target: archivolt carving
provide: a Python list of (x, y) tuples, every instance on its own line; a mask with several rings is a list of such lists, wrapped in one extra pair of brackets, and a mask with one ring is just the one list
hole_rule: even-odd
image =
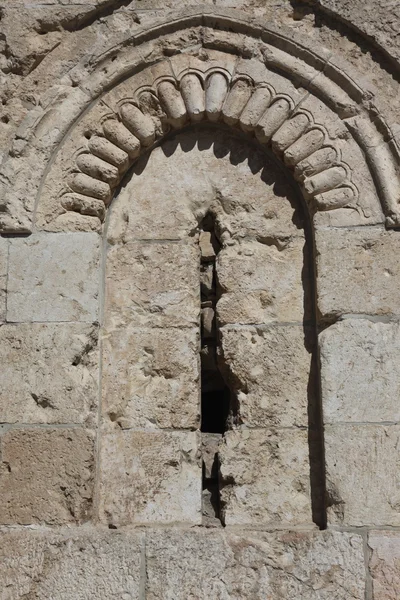
[(357, 188), (351, 181), (351, 169), (341, 160), (340, 151), (324, 127), (315, 123), (311, 113), (296, 106), (290, 95), (277, 93), (268, 82), (257, 83), (249, 76), (231, 76), (229, 72), (213, 68), (204, 74), (189, 68), (176, 78), (160, 78), (151, 86), (140, 88), (128, 99), (121, 104), (117, 113), (102, 122), (102, 135), (94, 135), (89, 139), (86, 150), (77, 156), (76, 163), (79, 172), (69, 178), (69, 187), (76, 193), (63, 195), (61, 202), (65, 209), (97, 215), (102, 214), (102, 205), (94, 200), (108, 204), (113, 196), (113, 192), (132, 162), (171, 128), (178, 129), (189, 123), (196, 123), (206, 120), (213, 122), (221, 121), (230, 126), (240, 127), (245, 132), (254, 133), (261, 144), (269, 144), (275, 152), (294, 173), (295, 178), (300, 182), (305, 198), (309, 200), (314, 199), (318, 208), (322, 210), (331, 210), (357, 201)]
[(293, 34), (251, 21), (239, 13), (217, 13), (215, 9), (200, 9), (170, 17), (167, 22), (138, 31), (122, 41), (109, 40), (109, 48), (94, 56), (82, 71), (79, 86), (55, 90), (53, 102), (46, 101), (32, 113), (18, 133), (16, 143), (7, 155), (0, 172), (3, 189), (0, 193), (0, 231), (30, 231), (36, 205), (36, 227), (53, 230), (68, 229), (98, 229), (115, 190), (134, 161), (172, 130), (199, 123), (218, 123), (255, 137), (274, 152), (292, 172), (301, 187), (311, 214), (318, 210), (329, 223), (357, 224), (386, 222), (388, 226), (400, 226), (400, 181), (398, 173), (399, 153), (395, 137), (375, 101), (374, 92), (322, 49), (318, 51), (293, 38)]

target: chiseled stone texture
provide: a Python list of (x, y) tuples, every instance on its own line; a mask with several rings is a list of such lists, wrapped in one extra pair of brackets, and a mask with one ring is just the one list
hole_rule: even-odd
[(218, 256), (217, 265), (218, 281), (222, 294), (217, 306), (218, 317), (221, 324), (232, 323), (257, 324), (271, 321), (292, 322), (302, 322), (304, 318), (310, 318), (310, 306), (305, 306), (304, 279), (307, 286), (307, 265), (304, 265), (304, 237), (289, 237), (267, 242), (245, 241), (222, 249)]
[(9, 240), (8, 240), (0, 236), (0, 322), (4, 321), (6, 317), (6, 290), (7, 274), (8, 258)]
[(99, 271), (99, 251), (100, 237), (94, 233), (48, 234), (34, 234), (26, 238), (14, 238), (10, 240), (8, 289), (7, 296), (7, 320), (11, 322), (34, 321), (50, 322), (55, 321), (82, 321), (93, 322), (98, 319)]
[[(184, 239), (191, 234), (208, 210), (212, 209), (217, 218), (222, 233), (225, 238), (241, 238), (248, 236), (264, 239), (279, 237), (284, 239), (298, 233), (304, 217), (302, 207), (293, 185), (273, 159), (257, 145), (231, 132), (213, 129), (204, 124), (197, 130), (194, 126), (189, 132), (178, 132), (170, 139), (166, 139), (148, 155), (143, 156), (133, 165), (129, 178), (111, 205), (108, 238), (112, 243), (131, 241), (135, 239)], [(251, 189), (251, 194), (244, 194), (243, 190)]]
[(226, 326), (221, 329), (221, 345), (227, 370), (227, 378), (236, 396), (238, 406), (237, 410), (240, 421), (249, 427), (289, 426), (308, 426), (308, 383), (310, 375), (310, 364), (311, 360), (310, 349), (313, 333), (312, 329), (298, 326), (237, 327)]
[(36, 524), (57, 525), (69, 523), (80, 523), (90, 519), (93, 492), (94, 450), (94, 437), (91, 432), (80, 428), (34, 429), (25, 428), (6, 432), (1, 437), (0, 490), (0, 524), (19, 524), (23, 525)]
[(105, 310), (107, 329), (128, 325), (158, 327), (179, 326), (198, 326), (200, 305), (199, 262), (199, 250), (193, 242), (172, 243), (168, 242), (159, 243), (131, 242), (124, 245), (113, 246), (109, 250), (107, 258), (106, 289), (106, 303)]
[(199, 330), (180, 330), (176, 328), (154, 329), (156, 328), (140, 329), (128, 327), (121, 329), (116, 329), (104, 336), (102, 369), (103, 411), (123, 428), (191, 428), (195, 429), (199, 426), (200, 412), (199, 368)]
[(349, 422), (375, 422), (400, 421), (400, 378), (398, 370), (398, 358), (400, 354), (400, 324), (375, 322), (363, 319), (346, 319), (333, 325), (322, 332), (319, 337), (321, 373), (321, 386), (324, 423)]
[(373, 582), (373, 600), (397, 600), (400, 596), (400, 533), (397, 531), (372, 531), (368, 537), (368, 545), (372, 552), (369, 563), (369, 567)]
[(307, 431), (296, 429), (282, 429), (278, 430), (241, 428), (229, 431), (224, 436), (220, 448), (221, 501), (223, 518), (226, 525), (252, 525), (279, 526), (308, 525), (312, 524), (311, 509), (309, 453), (307, 438)]
[(400, 263), (397, 258), (400, 252), (400, 238), (396, 231), (386, 231), (378, 227), (364, 227), (360, 229), (316, 229), (317, 292), (317, 305), (321, 318), (356, 313), (379, 315), (400, 314), (400, 288), (397, 284), (400, 277)]
[(338, 532), (295, 532), (291, 531), (268, 533), (257, 532), (237, 533), (194, 530), (190, 531), (166, 530), (148, 533), (146, 544), (147, 571), (146, 600), (210, 600), (364, 600), (365, 588), (365, 572), (362, 539), (360, 535)]
[(141, 567), (143, 559), (144, 534), (140, 532), (132, 532), (97, 531), (91, 528), (81, 528), (57, 532), (13, 531), (0, 533), (0, 561), (2, 565), (0, 575), (0, 599), (5, 600), (21, 600), (27, 598), (34, 600), (129, 600), (140, 598), (141, 590)]
[(118, 429), (103, 434), (101, 442), (100, 475), (100, 517), (102, 521), (116, 526), (157, 522), (166, 524), (176, 522), (201, 525), (201, 472), (200, 435), (196, 432), (169, 432), (124, 430)]
[(400, 526), (400, 456), (399, 452), (400, 440), (400, 425), (348, 425), (339, 424), (325, 426), (325, 445), (326, 479), (328, 502), (328, 523), (349, 526)]
[(2, 366), (0, 373), (0, 423), (92, 423), (98, 400), (98, 366), (99, 356), (97, 348), (98, 327), (83, 323), (55, 324), (30, 323), (0, 326), (0, 362)]

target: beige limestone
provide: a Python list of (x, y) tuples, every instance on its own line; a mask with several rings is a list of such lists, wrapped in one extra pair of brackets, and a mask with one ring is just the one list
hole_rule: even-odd
[(0, 577), (1, 597), (5, 600), (21, 600), (28, 597), (34, 600), (79, 600), (83, 599), (110, 600), (129, 600), (140, 597), (141, 589), (141, 566), (144, 562), (143, 550), (144, 546), (144, 534), (140, 532), (125, 533), (100, 530), (89, 528), (63, 530), (56, 532), (14, 531), (0, 533), (0, 558), (2, 566)]
[(400, 348), (399, 323), (385, 323), (369, 321), (364, 319), (346, 319), (327, 328), (319, 335), (321, 374), (321, 387), (324, 423), (351, 422), (398, 422), (400, 418), (400, 409), (398, 401), (400, 393), (400, 381), (397, 376), (398, 372), (397, 365)]
[(105, 313), (107, 329), (125, 325), (159, 327), (192, 327), (198, 325), (200, 308), (199, 266), (200, 262), (198, 247), (191, 242), (183, 243), (166, 242), (160, 243), (132, 242), (123, 245), (113, 246), (109, 249), (107, 257)]
[[(137, 162), (133, 167), (123, 187), (111, 205), (108, 237), (112, 242), (136, 239), (181, 239), (192, 233), (209, 208), (216, 213), (221, 224), (221, 231), (225, 237), (259, 236), (259, 238), (294, 235), (302, 223), (303, 211), (295, 191), (269, 155), (264, 153), (260, 148), (232, 133), (221, 131), (215, 136), (215, 131), (204, 127), (177, 134)], [(252, 194), (243, 194), (243, 190), (251, 188)]]
[(94, 233), (77, 233), (63, 234), (35, 234), (26, 238), (14, 238), (10, 240), (7, 314), (7, 320), (12, 322), (35, 321), (49, 322), (54, 321), (98, 321), (99, 271), (99, 236)]
[(54, 525), (86, 522), (91, 516), (92, 508), (94, 461), (94, 437), (91, 432), (80, 428), (39, 429), (24, 428), (7, 431), (1, 437), (0, 490), (0, 524), (15, 525), (27, 525), (31, 524)]
[(201, 468), (200, 435), (195, 432), (156, 432), (132, 430), (122, 430), (118, 428), (111, 432), (103, 432), (101, 444), (100, 475), (100, 517), (103, 522), (117, 526), (139, 524), (161, 523), (165, 524), (177, 522), (197, 525), (201, 524)]
[(400, 246), (400, 238), (395, 231), (386, 231), (380, 227), (365, 227), (358, 229), (320, 229), (316, 230), (317, 304), (321, 318), (357, 313), (377, 315), (399, 314), (400, 298), (399, 286), (395, 283), (400, 275), (400, 267), (396, 257)]
[(98, 400), (98, 371), (97, 328), (87, 324), (34, 324), (3, 325), (0, 329), (0, 361), (2, 365), (0, 372), (0, 423), (92, 423)]
[(272, 321), (291, 322), (302, 322), (304, 318), (309, 319), (311, 310), (309, 294), (304, 291), (302, 279), (308, 287), (308, 264), (304, 265), (303, 251), (307, 258), (307, 251), (304, 247), (304, 239), (295, 237), (278, 240), (269, 240), (264, 243), (247, 241), (222, 249), (218, 256), (217, 265), (218, 283), (221, 289), (222, 295), (217, 305), (218, 318), (222, 324), (230, 323), (261, 324)]
[(326, 480), (328, 499), (328, 523), (333, 524), (351, 526), (400, 526), (400, 458), (398, 450), (400, 442), (400, 429), (398, 425), (350, 425), (338, 424), (325, 426), (325, 437)]
[(270, 533), (252, 532), (231, 533), (227, 529), (223, 532), (168, 530), (148, 533), (146, 545), (147, 571), (147, 600), (184, 600), (191, 598), (198, 600), (293, 600), (365, 600), (365, 571), (361, 536), (342, 532), (295, 532), (291, 531)]
[(6, 285), (7, 277), (8, 259), (8, 255), (9, 243), (7, 239), (0, 237), (0, 322), (4, 321), (6, 317)]
[(373, 600), (397, 600), (400, 595), (400, 536), (398, 531), (371, 531), (368, 537), (368, 546), (372, 553), (369, 562), (369, 569), (372, 576), (373, 594)]
[(199, 335), (197, 330), (180, 330), (176, 328), (153, 329), (139, 329), (129, 327), (114, 330), (104, 335), (102, 376), (103, 386), (103, 411), (112, 421), (116, 421), (122, 428), (197, 428), (199, 424), (200, 401), (199, 382)]
[(280, 426), (284, 427), (308, 425), (308, 391), (311, 357), (310, 350), (313, 343), (313, 329), (300, 326), (279, 326), (242, 327), (226, 326), (221, 329), (222, 338), (221, 346), (227, 373), (225, 376), (228, 380), (237, 400), (237, 416), (240, 422), (249, 427), (261, 427)]
[(254, 430), (242, 428), (226, 432), (220, 447), (221, 498), (223, 519), (226, 525), (290, 527), (296, 525), (312, 525), (308, 452), (307, 431), (298, 429), (258, 429)]

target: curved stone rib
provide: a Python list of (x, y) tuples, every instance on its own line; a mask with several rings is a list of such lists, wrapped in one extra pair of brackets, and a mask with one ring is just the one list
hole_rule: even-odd
[(256, 138), (262, 143), (267, 143), (276, 131), (281, 127), (288, 117), (291, 109), (289, 100), (283, 98), (279, 98), (271, 104), (271, 105), (260, 119), (256, 126)]
[(102, 222), (104, 220), (106, 208), (104, 202), (101, 200), (79, 194), (69, 193), (62, 196), (61, 204), (65, 210), (70, 211), (78, 212), (84, 215), (95, 216), (99, 218)]
[(284, 151), (284, 161), (286, 165), (293, 167), (323, 146), (325, 137), (321, 129), (313, 128), (302, 136)]
[(207, 117), (210, 121), (215, 122), (219, 119), (226, 96), (228, 92), (228, 82), (225, 76), (222, 73), (216, 72), (210, 75), (206, 80), (205, 93), (205, 109)]
[(309, 178), (304, 181), (303, 188), (307, 197), (310, 198), (337, 187), (345, 182), (347, 177), (347, 170), (343, 167), (336, 166), (328, 169)]
[(82, 172), (94, 178), (109, 184), (111, 187), (116, 185), (119, 180), (119, 173), (118, 168), (91, 154), (85, 153), (78, 156), (76, 164)]
[(251, 96), (240, 117), (240, 126), (246, 132), (254, 129), (259, 121), (270, 105), (272, 98), (272, 93), (268, 87), (258, 87)]
[(139, 154), (140, 150), (140, 142), (137, 137), (132, 134), (123, 124), (114, 119), (109, 119), (103, 123), (103, 130), (108, 140), (123, 150), (129, 155), (130, 159), (136, 158)]
[(271, 142), (273, 150), (277, 153), (281, 153), (299, 139), (310, 125), (310, 118), (304, 113), (299, 113), (286, 121), (277, 131), (273, 136)]
[(305, 178), (325, 170), (336, 163), (338, 160), (338, 154), (336, 149), (331, 146), (327, 146), (318, 150), (297, 164), (294, 171), (294, 176), (297, 181), (304, 181)]
[(119, 172), (122, 173), (126, 171), (129, 166), (129, 157), (127, 153), (116, 146), (106, 139), (98, 136), (92, 136), (88, 143), (88, 148), (92, 154), (118, 168)]
[(244, 79), (240, 79), (235, 81), (230, 90), (225, 100), (222, 111), (224, 122), (231, 126), (236, 125), (240, 118), (252, 95), (253, 89), (249, 81)]
[(80, 194), (101, 200), (106, 204), (110, 203), (112, 196), (112, 190), (108, 184), (83, 173), (79, 173), (74, 175), (70, 183), (72, 190), (77, 192)]
[(319, 194), (314, 197), (314, 200), (318, 209), (323, 211), (336, 209), (341, 208), (351, 203), (355, 198), (355, 194), (353, 189), (349, 187), (339, 187), (332, 190)]
[(159, 99), (162, 107), (166, 113), (168, 121), (175, 129), (183, 126), (187, 118), (187, 111), (181, 94), (172, 82), (168, 81), (162, 81), (158, 86), (157, 90)]
[(152, 144), (155, 139), (155, 128), (154, 123), (151, 117), (143, 112), (133, 104), (127, 103), (121, 107), (120, 112), (123, 123), (143, 145), (147, 146)]
[(190, 118), (193, 122), (197, 122), (203, 119), (205, 111), (205, 96), (201, 81), (197, 75), (192, 73), (188, 73), (183, 76), (180, 83), (180, 89)]

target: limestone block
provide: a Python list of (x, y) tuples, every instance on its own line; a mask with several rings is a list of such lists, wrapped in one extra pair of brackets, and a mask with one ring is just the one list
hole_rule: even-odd
[(280, 242), (263, 243), (247, 241), (223, 248), (218, 255), (217, 264), (218, 282), (221, 288), (222, 294), (217, 306), (218, 318), (222, 324), (229, 323), (260, 324), (272, 321), (295, 322), (302, 322), (304, 318), (310, 318), (310, 307), (308, 302), (305, 310), (305, 293), (303, 289), (303, 278), (307, 286), (307, 265), (304, 265), (304, 239), (293, 237)]
[(400, 596), (400, 537), (399, 532), (393, 531), (372, 531), (368, 537), (368, 546), (372, 550), (372, 554), (370, 558), (369, 567), (373, 582), (373, 600), (397, 600)]
[(152, 531), (148, 533), (146, 544), (147, 572), (147, 600), (184, 600), (191, 598), (198, 600), (295, 600), (363, 600), (365, 592), (365, 572), (362, 539), (360, 535), (338, 532), (316, 532), (304, 531), (231, 533), (202, 530), (185, 531), (172, 529), (167, 531)]
[(201, 525), (201, 459), (200, 450), (201, 442), (198, 432), (157, 432), (117, 429), (103, 434), (101, 448), (101, 458), (100, 517), (103, 522), (117, 526), (137, 524), (182, 522)]
[(226, 326), (221, 329), (222, 337), (221, 342), (227, 379), (231, 388), (237, 399), (237, 415), (240, 421), (249, 427), (289, 426), (308, 426), (308, 387), (311, 358), (310, 350), (313, 333), (312, 328), (304, 328), (300, 326), (274, 326), (259, 328)]
[(80, 428), (68, 429), (30, 429), (24, 429), (6, 431), (1, 438), (0, 489), (0, 524), (16, 524), (27, 525), (31, 524), (56, 525), (68, 523), (80, 523), (88, 520), (91, 515), (93, 488), (94, 450), (94, 438), (91, 432)]
[(226, 432), (220, 447), (220, 475), (222, 483), (221, 496), (223, 518), (226, 525), (244, 525), (285, 526), (312, 524), (311, 511), (309, 452), (306, 430), (282, 429), (278, 430), (262, 429), (253, 430), (239, 429)]
[(321, 373), (321, 387), (324, 419), (325, 423), (333, 423), (342, 421), (355, 422), (375, 422), (400, 421), (400, 408), (398, 400), (400, 393), (400, 379), (397, 366), (400, 347), (399, 323), (388, 323), (374, 322), (363, 319), (347, 319), (333, 325), (322, 332), (319, 337)]
[(340, 424), (325, 426), (325, 451), (329, 523), (350, 526), (400, 526), (400, 458), (398, 450), (400, 442), (400, 427), (396, 425), (347, 425)]
[(17, 600), (29, 597), (33, 600), (76, 600), (80, 599), (115, 600), (139, 598), (142, 545), (144, 541), (144, 534), (136, 532), (123, 533), (112, 531), (97, 531), (91, 528), (78, 530), (64, 530), (60, 533), (27, 531), (2, 532), (0, 539), (0, 559), (2, 566), (0, 577), (1, 598)]
[(5, 320), (6, 314), (6, 286), (7, 276), (8, 254), (9, 243), (7, 239), (0, 237), (0, 322)]
[(40, 321), (44, 322), (59, 321), (96, 321), (98, 317), (99, 259), (99, 236), (94, 233), (60, 233), (58, 234), (34, 234), (26, 238), (14, 238), (10, 240), (7, 315), (7, 321), (17, 322), (22, 321)]
[(203, 125), (202, 129), (179, 133), (164, 142), (134, 164), (130, 176), (110, 207), (110, 221), (108, 229), (108, 239), (113, 243), (138, 239), (183, 239), (192, 233), (210, 208), (217, 215), (221, 233), (228, 238), (233, 237), (256, 236), (262, 239), (296, 234), (302, 223), (303, 211), (291, 184), (272, 159), (258, 148), (227, 132), (219, 131), (217, 137), (213, 129)]
[(0, 373), (0, 423), (92, 423), (98, 399), (98, 367), (97, 328), (86, 324), (35, 324), (3, 325), (0, 329), (0, 362), (2, 366)]
[(199, 424), (200, 401), (199, 382), (199, 349), (198, 330), (180, 330), (176, 328), (156, 329), (137, 329), (129, 327), (121, 329), (117, 329), (105, 335), (103, 345), (103, 412), (123, 428), (197, 428)]
[(321, 318), (353, 313), (380, 315), (399, 314), (400, 292), (397, 282), (400, 275), (400, 264), (397, 258), (400, 248), (400, 239), (395, 231), (386, 231), (378, 227), (365, 227), (358, 229), (317, 229), (316, 234), (317, 264), (317, 304)]
[(107, 258), (106, 287), (106, 304), (105, 311), (107, 328), (123, 325), (160, 327), (179, 326), (198, 326), (200, 306), (199, 257), (198, 247), (192, 243), (150, 243), (133, 242), (120, 246), (110, 247)]

